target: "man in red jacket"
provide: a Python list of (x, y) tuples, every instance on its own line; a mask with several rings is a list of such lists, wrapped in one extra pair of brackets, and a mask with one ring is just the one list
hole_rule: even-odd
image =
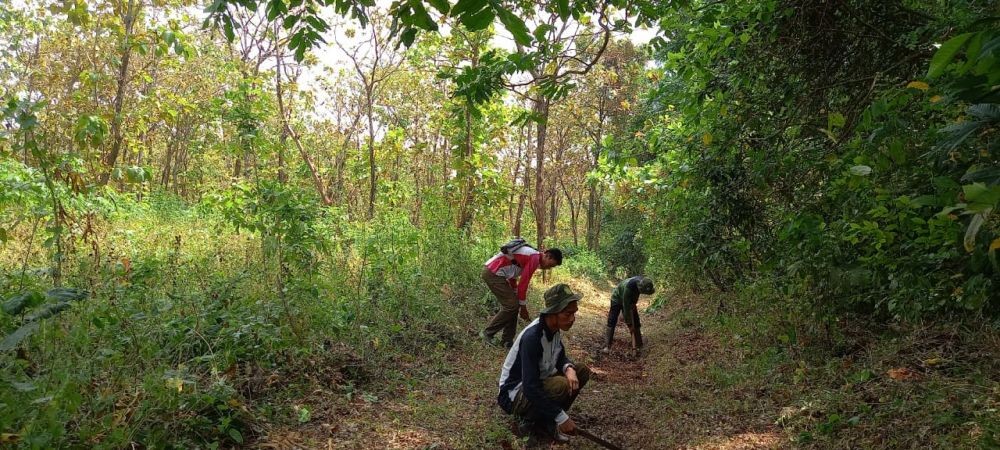
[(501, 308), (479, 336), (487, 343), (492, 343), (493, 335), (502, 330), (501, 343), (506, 347), (510, 347), (515, 335), (518, 314), (525, 321), (531, 320), (526, 301), (527, 288), (535, 271), (540, 268), (544, 270), (560, 265), (562, 261), (562, 253), (557, 247), (540, 252), (525, 244), (508, 255), (500, 252), (486, 262), (482, 274), (482, 279), (500, 302)]

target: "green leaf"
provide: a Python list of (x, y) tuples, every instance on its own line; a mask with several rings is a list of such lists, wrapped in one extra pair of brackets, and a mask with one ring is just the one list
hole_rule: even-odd
[(405, 47), (409, 48), (414, 42), (417, 32), (416, 28), (408, 27), (401, 33), (400, 37), (400, 41)]
[(837, 112), (831, 112), (828, 116), (828, 129), (832, 129), (838, 127), (842, 127), (845, 125), (846, 121), (845, 117), (841, 113)]
[(449, 11), (450, 7), (448, 0), (429, 0), (429, 4), (437, 10), (442, 14), (447, 15)]
[(63, 302), (84, 300), (89, 293), (85, 290), (74, 288), (53, 288), (46, 292), (46, 297), (52, 300)]
[(11, 350), (17, 347), (23, 339), (31, 335), (39, 326), (39, 322), (32, 322), (22, 326), (4, 338), (0, 343), (0, 352), (3, 352)]
[(27, 291), (9, 298), (0, 308), (8, 315), (15, 315), (19, 314), (26, 309), (33, 307), (41, 303), (45, 299), (38, 291)]
[(47, 304), (40, 308), (30, 315), (25, 317), (25, 321), (30, 322), (34, 322), (51, 317), (70, 307), (70, 304), (65, 302), (60, 302), (58, 303), (53, 303)]
[(569, 5), (569, 0), (557, 0), (556, 5), (559, 16), (563, 21), (567, 20), (571, 14), (571, 11)]
[(461, 23), (470, 31), (477, 31), (485, 29), (493, 22), (495, 15), (491, 9), (487, 8), (473, 14), (465, 14), (460, 19)]
[(971, 33), (966, 33), (957, 36), (943, 43), (933, 57), (930, 63), (927, 76), (930, 78), (936, 78), (942, 74), (947, 66), (973, 34)]
[(422, 29), (429, 31), (438, 31), (438, 26), (431, 17), (426, 9), (420, 1), (410, 3), (413, 5), (413, 14), (411, 17), (413, 24)]
[(37, 387), (33, 384), (29, 382), (12, 382), (11, 384), (13, 388), (17, 391), (22, 392), (29, 392), (35, 390)]
[(540, 42), (544, 40), (549, 32), (556, 28), (552, 25), (544, 23), (535, 28), (537, 29), (532, 33), (536, 40)]
[(963, 240), (965, 250), (970, 253), (974, 250), (976, 237), (981, 227), (985, 221), (985, 218), (988, 212), (981, 212), (973, 216)]
[(851, 175), (860, 176), (867, 176), (872, 173), (872, 168), (866, 165), (855, 165), (850, 168)]
[(223, 27), (223, 31), (226, 38), (229, 42), (235, 41), (235, 35), (231, 19), (226, 19), (228, 20), (224, 20)]
[(450, 13), (452, 17), (458, 17), (466, 15), (466, 13), (473, 13), (482, 10), (488, 3), (484, 0), (459, 0), (452, 9)]
[(503, 7), (496, 9), (500, 20), (508, 31), (510, 31), (516, 43), (525, 46), (530, 45), (532, 40), (531, 36), (527, 27), (522, 19)]
[(229, 428), (228, 431), (229, 436), (237, 443), (239, 444), (243, 444), (244, 440), (242, 435), (240, 431), (234, 428)]
[(270, 21), (274, 21), (278, 16), (286, 12), (287, 12), (287, 7), (282, 0), (269, 0), (266, 10), (267, 19)]

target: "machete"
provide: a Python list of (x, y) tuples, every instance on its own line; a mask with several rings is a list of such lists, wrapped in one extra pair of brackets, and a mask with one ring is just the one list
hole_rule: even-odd
[(575, 430), (575, 433), (588, 439), (608, 449), (613, 450), (622, 450), (621, 448), (577, 426)]

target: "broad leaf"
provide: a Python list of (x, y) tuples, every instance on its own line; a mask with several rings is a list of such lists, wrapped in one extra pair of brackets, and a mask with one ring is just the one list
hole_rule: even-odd
[(413, 14), (411, 18), (413, 24), (422, 29), (429, 31), (437, 31), (438, 27), (434, 20), (431, 17), (426, 9), (420, 1), (410, 3), (413, 5)]
[(46, 295), (49, 299), (61, 302), (77, 301), (85, 299), (89, 293), (85, 290), (74, 288), (53, 288), (46, 292)]
[(461, 23), (470, 31), (477, 31), (485, 29), (493, 22), (495, 15), (491, 9), (487, 8), (473, 14), (462, 15), (460, 19)]
[(516, 43), (525, 46), (530, 45), (532, 40), (527, 27), (522, 19), (503, 7), (496, 9), (500, 20), (508, 31), (510, 31)]
[(15, 315), (19, 314), (26, 309), (33, 307), (41, 303), (45, 299), (38, 291), (27, 291), (9, 298), (2, 306), (2, 310), (9, 315)]
[(972, 33), (965, 33), (949, 40), (942, 44), (931, 60), (928, 71), (928, 78), (934, 78), (941, 75), (947, 66), (972, 35)]
[(488, 3), (484, 0), (459, 0), (451, 10), (450, 13), (452, 17), (457, 17), (466, 15), (466, 13), (473, 13), (482, 10)]
[(990, 213), (986, 211), (974, 215), (966, 231), (963, 242), (966, 251), (971, 253), (975, 247), (975, 241), (979, 231), (984, 222), (986, 217)]
[(850, 172), (854, 175), (859, 176), (866, 176), (872, 173), (872, 168), (866, 165), (855, 165), (850, 168)]
[(30, 322), (36, 322), (42, 319), (45, 319), (55, 315), (64, 310), (69, 308), (71, 304), (64, 302), (60, 302), (58, 303), (50, 303), (41, 307), (31, 314), (25, 317), (25, 321)]
[(429, 0), (429, 4), (437, 10), (442, 14), (448, 14), (449, 12), (450, 6), (447, 0)]
[(39, 322), (32, 322), (22, 326), (4, 338), (0, 343), (0, 352), (3, 352), (11, 350), (17, 347), (23, 339), (29, 336), (39, 328)]

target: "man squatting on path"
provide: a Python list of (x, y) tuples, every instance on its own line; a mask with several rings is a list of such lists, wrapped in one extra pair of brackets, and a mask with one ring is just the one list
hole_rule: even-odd
[(613, 343), (615, 330), (620, 314), (624, 312), (624, 320), (630, 331), (634, 351), (642, 347), (643, 343), (640, 327), (640, 323), (637, 305), (639, 294), (652, 295), (655, 291), (652, 281), (648, 278), (641, 276), (634, 276), (619, 283), (612, 293), (605, 337), (605, 346), (600, 350), (603, 354), (610, 352)]
[(586, 365), (576, 364), (567, 357), (561, 339), (561, 332), (569, 330), (574, 323), (579, 301), (582, 296), (573, 292), (566, 284), (556, 284), (544, 293), (545, 308), (536, 319), (523, 329), (511, 347), (503, 364), (499, 383), (498, 404), (507, 414), (513, 414), (519, 418), (519, 430), (523, 433), (536, 427), (542, 428), (558, 442), (566, 442), (570, 439), (564, 434), (575, 434), (576, 424), (566, 413), (589, 379), (590, 371)]
[(527, 245), (515, 250), (511, 258), (499, 252), (485, 263), (482, 273), (482, 278), (501, 305), (500, 311), (494, 316), (480, 336), (485, 342), (490, 343), (497, 332), (502, 330), (501, 344), (509, 348), (515, 335), (518, 313), (523, 320), (530, 320), (526, 299), (527, 290), (532, 277), (537, 268), (547, 269), (560, 265), (562, 261), (562, 252), (555, 248), (540, 252)]

